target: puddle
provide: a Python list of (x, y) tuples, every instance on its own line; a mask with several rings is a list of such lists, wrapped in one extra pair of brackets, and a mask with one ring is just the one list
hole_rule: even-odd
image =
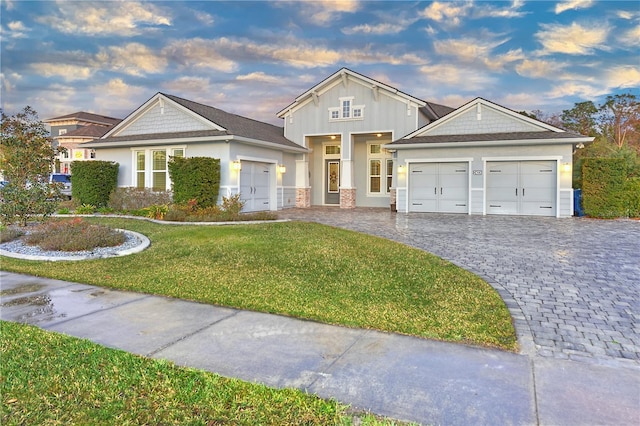
[(0, 290), (0, 296), (6, 296), (18, 294), (35, 292), (40, 290), (46, 286), (42, 284), (32, 283), (26, 283), (18, 286), (12, 289)]
[(20, 297), (0, 304), (1, 307), (7, 307), (23, 305), (42, 306), (46, 306), (51, 304), (51, 299), (49, 295), (34, 295), (36, 296)]

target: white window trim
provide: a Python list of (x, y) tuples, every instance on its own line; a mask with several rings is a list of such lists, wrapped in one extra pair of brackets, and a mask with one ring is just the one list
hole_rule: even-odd
[[(364, 119), (365, 111), (365, 105), (355, 105), (353, 96), (347, 97), (339, 97), (339, 107), (332, 107), (328, 108), (328, 113), (329, 121), (333, 122), (340, 121), (355, 121)], [(343, 102), (348, 101), (350, 102), (349, 115), (348, 117), (344, 117)], [(360, 116), (354, 117), (353, 110), (360, 110)], [(337, 113), (338, 117), (336, 118), (333, 117), (333, 113)]]
[[(387, 160), (393, 160), (391, 153), (382, 147), (383, 143), (379, 141), (370, 141), (366, 143), (367, 155), (367, 196), (376, 197), (388, 197), (391, 191), (387, 192), (387, 178), (389, 177), (387, 174)], [(371, 160), (380, 160), (380, 184), (381, 192), (371, 192)], [(371, 152), (371, 145), (380, 145), (380, 152), (373, 154)]]
[(183, 157), (187, 157), (187, 152), (186, 145), (176, 145), (172, 146), (164, 146), (146, 147), (142, 149), (138, 148), (131, 148), (132, 156), (132, 164), (131, 187), (137, 187), (137, 175), (139, 171), (137, 168), (137, 152), (144, 152), (145, 156), (144, 187), (148, 189), (152, 189), (153, 179), (153, 172), (159, 172), (163, 170), (153, 170), (153, 156), (151, 152), (165, 150), (166, 156), (165, 166), (166, 176), (166, 186), (165, 191), (170, 191), (172, 182), (169, 175), (168, 166), (168, 162), (174, 151), (179, 149), (183, 150)]

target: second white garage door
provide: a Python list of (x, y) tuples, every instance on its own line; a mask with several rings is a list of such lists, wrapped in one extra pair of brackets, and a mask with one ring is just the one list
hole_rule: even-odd
[(486, 181), (486, 191), (487, 214), (533, 215), (550, 216), (556, 216), (556, 189), (557, 161), (506, 161), (504, 162), (487, 162)]
[(417, 212), (468, 213), (468, 189), (469, 185), (468, 174), (468, 163), (413, 163), (409, 165), (409, 211)]

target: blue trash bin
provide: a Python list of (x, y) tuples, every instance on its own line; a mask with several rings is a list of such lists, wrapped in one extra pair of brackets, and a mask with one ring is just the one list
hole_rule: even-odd
[(584, 216), (584, 212), (582, 208), (582, 190), (580, 189), (574, 189), (573, 195), (574, 199), (574, 216), (576, 216), (580, 217)]

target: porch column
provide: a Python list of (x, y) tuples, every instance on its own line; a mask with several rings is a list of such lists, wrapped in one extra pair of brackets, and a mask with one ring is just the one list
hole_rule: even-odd
[(353, 155), (354, 145), (353, 139), (349, 137), (342, 137), (342, 150), (341, 172), (340, 195), (340, 208), (351, 209), (356, 207), (356, 193), (354, 167)]
[(301, 159), (296, 160), (296, 200), (295, 204), (297, 208), (307, 208), (311, 207), (311, 189), (309, 183), (309, 164), (307, 155), (303, 155)]

